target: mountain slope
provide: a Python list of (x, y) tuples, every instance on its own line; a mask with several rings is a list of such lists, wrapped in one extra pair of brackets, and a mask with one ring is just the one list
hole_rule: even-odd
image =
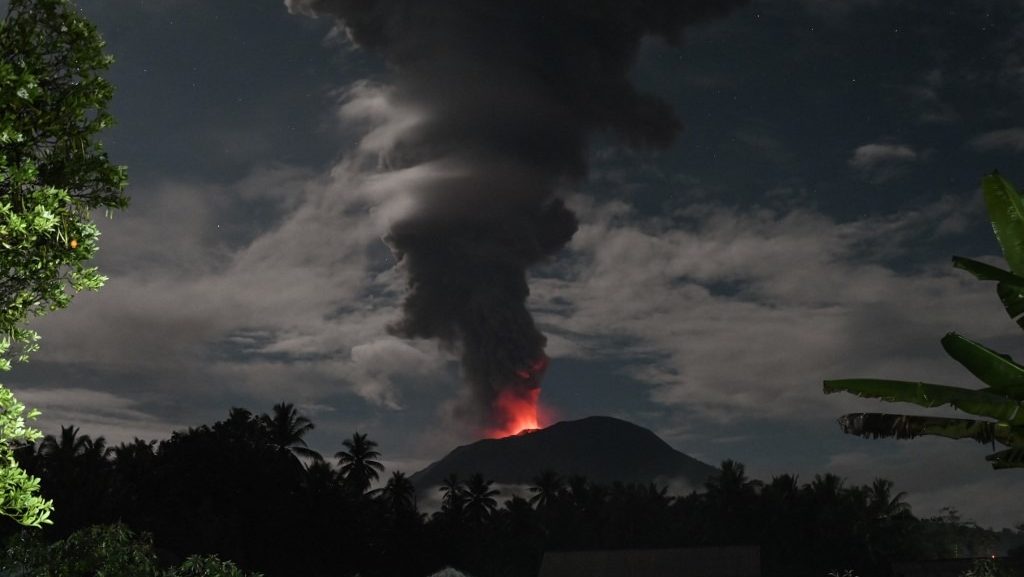
[(699, 488), (708, 477), (717, 473), (717, 469), (674, 449), (649, 430), (623, 420), (604, 416), (595, 416), (573, 421), (560, 422), (537, 431), (499, 439), (486, 439), (456, 448), (445, 457), (411, 476), (411, 481), (421, 490), (441, 484), (443, 478), (453, 472), (463, 479), (474, 473), (482, 473), (487, 479), (506, 484), (528, 484), (544, 470), (550, 469), (565, 477), (572, 475), (583, 475), (593, 482), (610, 483), (614, 481), (647, 483), (653, 481), (663, 483), (680, 480)]

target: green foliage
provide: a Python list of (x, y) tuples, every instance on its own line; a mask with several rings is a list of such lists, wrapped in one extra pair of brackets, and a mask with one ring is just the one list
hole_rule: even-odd
[(95, 135), (113, 122), (105, 108), (113, 93), (112, 86), (99, 75), (113, 62), (103, 51), (104, 43), (95, 29), (67, 0), (11, 0), (6, 18), (0, 22), (0, 248), (0, 339), (5, 357), (23, 360), (37, 348), (38, 334), (22, 325), (27, 318), (67, 307), (72, 297), (67, 291), (96, 290), (107, 280), (93, 267), (85, 266), (97, 251), (98, 230), (91, 217), (93, 209), (121, 209), (127, 205), (125, 167), (112, 166)]
[[(1024, 466), (1024, 367), (1011, 358), (955, 333), (949, 333), (941, 341), (946, 352), (987, 386), (978, 390), (919, 382), (874, 379), (828, 380), (824, 382), (824, 393), (844, 392), (891, 402), (906, 402), (928, 407), (947, 405), (990, 420), (964, 419), (876, 413), (847, 414), (839, 418), (839, 424), (846, 433), (869, 437), (913, 438), (922, 435), (933, 435), (956, 439), (968, 438), (983, 443), (999, 443), (1010, 448), (986, 456), (995, 469)], [(953, 257), (954, 266), (972, 273), (978, 280), (997, 281), (997, 294), (1010, 317), (1024, 328), (1024, 256), (1024, 203), (1012, 184), (995, 172), (983, 178), (982, 189), (993, 229), (1011, 271), (963, 257)]]
[(24, 418), (33, 419), (38, 418), (38, 411), (32, 410), (25, 414), (25, 406), (16, 400), (12, 392), (0, 386), (0, 439), (7, 440), (0, 445), (0, 514), (16, 519), (23, 525), (37, 527), (50, 523), (49, 517), (52, 510), (52, 502), (39, 497), (39, 479), (31, 476), (19, 467), (15, 459), (14, 450), (17, 443), (32, 443), (40, 439), (42, 435), (39, 431), (26, 426)]
[(975, 561), (971, 568), (962, 573), (960, 577), (1012, 577), (1016, 575), (1016, 572), (1000, 566), (994, 559), (980, 559)]
[[(116, 210), (127, 206), (125, 168), (111, 164), (95, 135), (113, 122), (106, 109), (114, 88), (99, 75), (113, 62), (95, 28), (66, 0), (10, 0), (6, 16), (0, 23), (0, 275), (0, 370), (10, 370), (12, 360), (24, 361), (38, 348), (39, 334), (25, 326), (26, 319), (69, 306), (72, 291), (97, 290), (107, 279), (87, 263), (97, 251), (98, 230), (91, 217), (94, 209)], [(25, 473), (12, 458), (15, 446), (38, 439), (38, 432), (24, 426), (24, 407), (0, 385), (2, 420), (0, 424), (0, 513), (31, 527), (47, 523), (53, 504), (38, 497), (38, 481)]]
[(136, 534), (123, 524), (91, 526), (76, 532), (65, 539), (49, 545), (43, 542), (38, 534), (22, 532), (11, 539), (0, 563), (0, 576), (11, 577), (263, 577), (258, 573), (247, 574), (230, 562), (222, 561), (214, 555), (191, 556), (176, 568), (164, 569), (158, 565), (151, 538), (147, 533)]
[(157, 564), (150, 539), (147, 535), (138, 536), (123, 525), (92, 526), (74, 533), (67, 538), (50, 545), (45, 544), (37, 534), (20, 533), (11, 540), (0, 566), (0, 575), (10, 575), (40, 577), (93, 577), (99, 575), (106, 577), (161, 577), (162, 573)]
[(192, 556), (185, 560), (179, 568), (167, 577), (247, 577), (263, 577), (260, 573), (247, 574), (230, 562), (222, 561), (214, 555)]

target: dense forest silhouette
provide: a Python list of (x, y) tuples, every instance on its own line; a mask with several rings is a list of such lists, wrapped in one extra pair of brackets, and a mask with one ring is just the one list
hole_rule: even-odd
[[(991, 555), (999, 535), (963, 521), (952, 510), (932, 519), (917, 519), (890, 481), (881, 478), (866, 486), (848, 486), (834, 474), (821, 474), (803, 484), (793, 475), (780, 475), (765, 483), (747, 478), (743, 464), (728, 460), (701, 491), (678, 497), (653, 484), (595, 484), (582, 477), (565, 478), (552, 470), (539, 475), (523, 495), (506, 498), (481, 474), (462, 479), (450, 474), (437, 492), (442, 508), (429, 514), (418, 509), (417, 491), (403, 472), (385, 472), (376, 443), (360, 432), (343, 441), (333, 459), (326, 459), (307, 447), (303, 437), (315, 426), (290, 404), (280, 403), (267, 415), (233, 407), (225, 420), (178, 432), (161, 442), (138, 440), (112, 447), (69, 426), (39, 443), (18, 450), (18, 459), (27, 470), (41, 478), (43, 494), (55, 502), (54, 524), (43, 529), (44, 538), (53, 542), (90, 526), (117, 523), (150, 535), (161, 557), (173, 563), (193, 554), (214, 554), (269, 577), (312, 576), (423, 576), (449, 565), (479, 577), (536, 577), (544, 551), (760, 544), (764, 577), (818, 577), (836, 569), (854, 569), (859, 577), (889, 575), (893, 561)], [(17, 535), (22, 529), (10, 521), (1, 527), (5, 539)]]

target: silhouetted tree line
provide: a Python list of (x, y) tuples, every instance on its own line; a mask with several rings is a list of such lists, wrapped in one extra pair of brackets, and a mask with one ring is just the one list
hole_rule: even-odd
[[(418, 509), (415, 488), (402, 472), (393, 472), (378, 489), (370, 489), (384, 472), (375, 443), (359, 432), (343, 442), (333, 464), (307, 447), (303, 438), (314, 426), (290, 404), (281, 403), (267, 416), (235, 407), (223, 421), (177, 433), (160, 442), (138, 440), (112, 447), (69, 426), (38, 444), (18, 450), (21, 465), (42, 479), (43, 495), (55, 501), (54, 524), (44, 530), (43, 537), (53, 542), (89, 526), (118, 523), (150, 535), (160, 557), (174, 564), (193, 554), (213, 554), (268, 577), (315, 576), (422, 576), (451, 564), (479, 577), (537, 576), (543, 551), (751, 544), (761, 545), (763, 576), (818, 577), (834, 569), (853, 569), (861, 576), (888, 576), (893, 561), (987, 555), (993, 546), (993, 534), (961, 522), (953, 510), (939, 518), (918, 520), (888, 480), (878, 479), (868, 486), (845, 486), (841, 478), (827, 473), (802, 484), (793, 475), (781, 475), (764, 484), (747, 478), (742, 464), (725, 460), (718, 476), (707, 481), (704, 492), (674, 497), (655, 484), (595, 484), (582, 477), (562, 477), (549, 470), (536, 478), (526, 494), (503, 500), (491, 481), (478, 474), (465, 479), (450, 475), (440, 488), (441, 510), (428, 515)], [(21, 531), (13, 522), (1, 528), (8, 537)]]

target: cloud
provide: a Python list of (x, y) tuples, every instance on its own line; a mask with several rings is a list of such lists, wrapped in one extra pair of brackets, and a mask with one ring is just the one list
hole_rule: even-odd
[(778, 138), (764, 130), (747, 128), (739, 130), (735, 135), (738, 140), (769, 160), (776, 163), (783, 164), (791, 163), (795, 159), (795, 155), (788, 145)]
[(1015, 128), (1004, 129), (987, 132), (977, 136), (972, 139), (969, 144), (973, 148), (980, 151), (991, 151), (996, 150), (1017, 153), (1024, 151), (1024, 127), (1013, 127)]
[(919, 153), (907, 145), (897, 144), (872, 143), (857, 147), (848, 161), (848, 165), (862, 173), (870, 181), (877, 184), (891, 179), (900, 175), (907, 164), (915, 162), (922, 157)]
[(653, 403), (687, 410), (702, 418), (731, 422), (747, 418), (810, 418), (859, 406), (859, 399), (821, 395), (821, 379), (860, 376), (948, 380), (950, 364), (935, 363), (940, 336), (954, 328), (981, 339), (1013, 334), (989, 286), (979, 283), (941, 262), (902, 272), (888, 264), (934, 236), (938, 227), (953, 233), (961, 229), (958, 212), (964, 200), (950, 197), (916, 211), (841, 223), (816, 212), (800, 209), (780, 212), (756, 208), (742, 210), (712, 204), (697, 206), (666, 217), (643, 217), (621, 202), (597, 203), (574, 197), (572, 205), (581, 216), (582, 225), (557, 273), (534, 279), (531, 305), (544, 329), (566, 341), (560, 351), (578, 358), (623, 364), (622, 374), (648, 392)]
[(943, 98), (943, 92), (947, 85), (946, 75), (941, 68), (933, 68), (921, 77), (917, 83), (904, 86), (903, 89), (913, 101), (915, 110), (919, 111), (918, 116), (919, 122), (930, 124), (947, 124), (959, 120), (959, 115), (951, 104)]
[(165, 438), (171, 430), (185, 428), (179, 423), (162, 419), (140, 408), (141, 402), (107, 392), (77, 388), (28, 388), (14, 387), (13, 390), (20, 401), (28, 407), (38, 409), (42, 412), (41, 418), (31, 425), (48, 434), (58, 434), (61, 426), (73, 425), (79, 427), (82, 434), (88, 434), (93, 437), (103, 436), (110, 446), (131, 441), (136, 437), (148, 440)]
[(159, 184), (116, 221), (103, 224), (101, 269), (112, 278), (100, 293), (79, 295), (73, 308), (35, 322), (45, 339), (37, 362), (66, 366), (86, 365), (113, 375), (151, 374), (137, 386), (149, 391), (168, 387), (195, 395), (215, 389), (241, 391), (268, 401), (278, 401), (286, 384), (302, 378), (302, 386), (287, 389), (296, 402), (317, 403), (326, 396), (346, 391), (379, 406), (397, 408), (401, 403), (394, 379), (437, 372), (448, 356), (432, 344), (419, 341), (402, 342), (386, 336), (386, 326), (395, 319), (402, 282), (393, 269), (394, 260), (380, 239), (385, 227), (367, 199), (376, 193), (362, 180), (339, 168), (331, 177), (317, 177), (306, 171), (282, 167), (265, 169), (230, 185)]
[(918, 154), (912, 149), (905, 145), (881, 144), (866, 144), (855, 149), (853, 157), (848, 161), (851, 166), (862, 169), (870, 169), (884, 163), (891, 162), (912, 161), (918, 159)]

